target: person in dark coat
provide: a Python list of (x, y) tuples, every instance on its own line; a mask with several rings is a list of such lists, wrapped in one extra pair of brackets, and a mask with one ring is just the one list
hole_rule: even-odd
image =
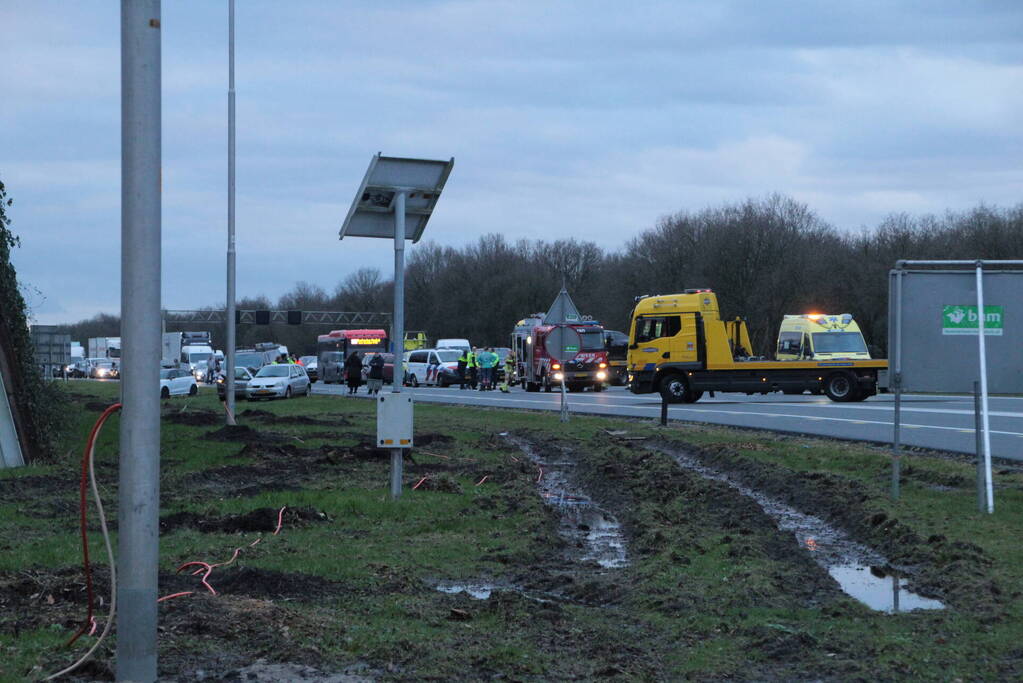
[(385, 361), (381, 353), (376, 353), (369, 362), (369, 370), (367, 380), (369, 395), (374, 395), (378, 394), (382, 386), (384, 375), (384, 371)]
[(361, 383), (362, 377), (362, 361), (357, 352), (353, 351), (345, 361), (345, 371), (347, 383), (349, 390), (349, 395), (355, 394)]

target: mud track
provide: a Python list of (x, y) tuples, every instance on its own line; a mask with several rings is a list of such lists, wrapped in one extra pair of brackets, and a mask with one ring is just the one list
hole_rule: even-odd
[[(979, 547), (964, 541), (949, 542), (944, 536), (920, 537), (906, 524), (870, 504), (871, 497), (862, 484), (838, 475), (816, 472), (797, 472), (779, 465), (751, 460), (731, 447), (718, 446), (709, 448), (687, 448), (687, 452), (704, 464), (734, 477), (748, 487), (761, 491), (791, 506), (818, 516), (849, 534), (855, 539), (879, 551), (911, 578), (908, 586), (924, 594), (936, 597), (955, 608), (985, 613), (993, 617), (1002, 612), (1011, 595), (987, 575), (986, 569), (992, 565), (992, 559)], [(940, 480), (951, 485), (956, 478), (948, 477)], [(677, 448), (679, 444), (665, 444)]]

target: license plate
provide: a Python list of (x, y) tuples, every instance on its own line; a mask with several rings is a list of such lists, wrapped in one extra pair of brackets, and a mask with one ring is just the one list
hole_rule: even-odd
[(274, 393), (270, 390), (260, 390), (255, 393), (262, 395), (266, 395)]

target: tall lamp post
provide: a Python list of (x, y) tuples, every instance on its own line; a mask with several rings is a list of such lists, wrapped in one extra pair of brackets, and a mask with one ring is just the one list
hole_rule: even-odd
[(377, 397), (378, 423), (377, 445), (387, 447), (391, 452), (390, 487), (392, 499), (397, 500), (402, 493), (402, 461), (404, 451), (412, 447), (412, 400), (400, 400), (404, 343), (404, 254), (405, 240), (419, 241), (453, 167), (454, 159), (443, 161), (381, 156), (379, 152), (372, 159), (339, 233), (339, 240), (348, 237), (367, 237), (393, 239), (395, 252), (394, 303), (391, 338), (394, 355), (394, 366), (391, 397)]
[(226, 418), (228, 426), (235, 424), (235, 372), (236, 324), (235, 213), (235, 90), (234, 67), (234, 0), (229, 0), (229, 78), (228, 101), (228, 226), (227, 269), (225, 363), (225, 384)]

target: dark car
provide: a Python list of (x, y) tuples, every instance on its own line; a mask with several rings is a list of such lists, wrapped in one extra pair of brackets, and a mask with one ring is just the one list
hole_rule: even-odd
[(369, 364), (373, 357), (377, 355), (381, 355), (385, 363), (383, 369), (384, 379), (383, 381), (385, 384), (393, 382), (394, 367), (394, 354), (390, 353), (383, 353), (373, 352), (365, 354), (363, 358), (362, 378), (364, 382), (368, 379)]
[[(245, 398), (248, 384), (248, 382), (252, 379), (253, 375), (246, 366), (236, 366), (235, 371), (235, 398)], [(225, 400), (226, 394), (226, 378), (222, 375), (217, 378), (217, 389), (219, 400)]]
[(317, 370), (318, 378), (322, 380), (325, 384), (344, 382), (344, 355), (339, 351), (327, 351), (320, 354), (317, 365)]

